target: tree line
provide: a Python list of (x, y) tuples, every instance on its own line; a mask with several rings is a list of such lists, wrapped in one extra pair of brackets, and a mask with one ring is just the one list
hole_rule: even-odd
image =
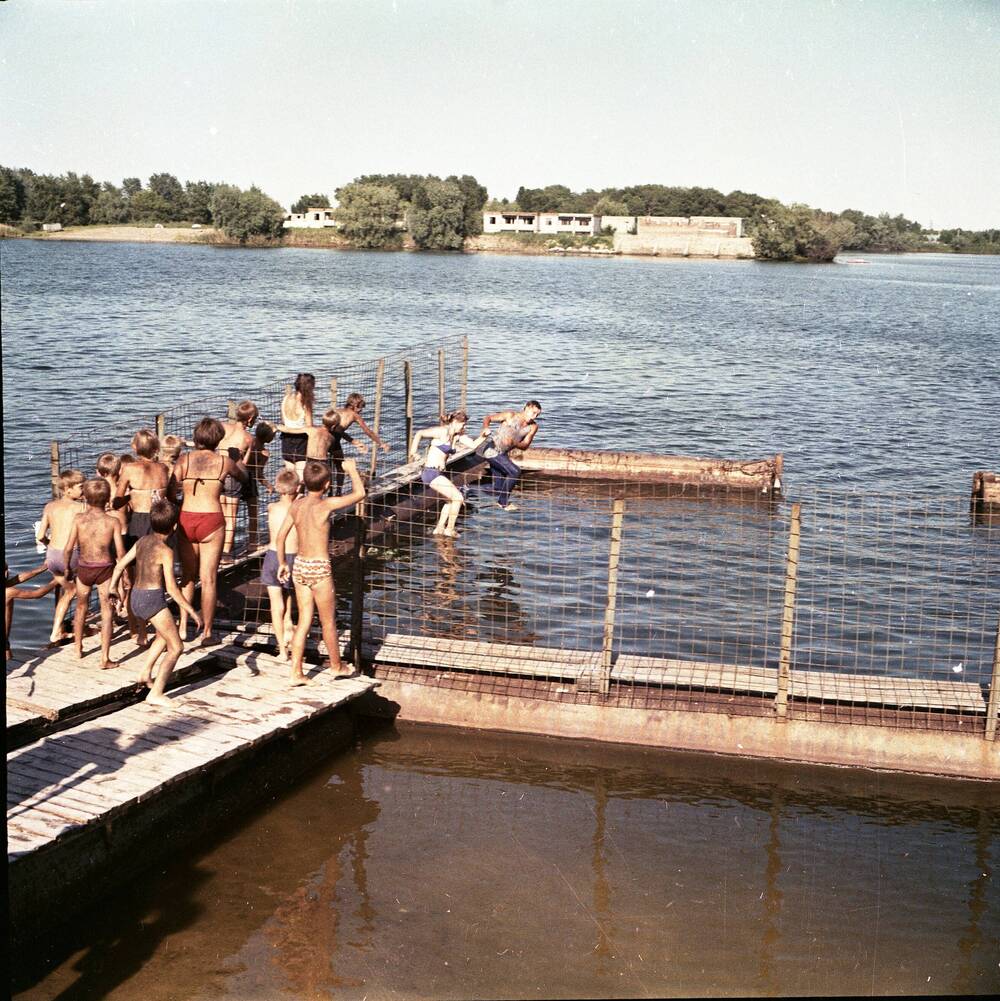
[(216, 226), (232, 238), (242, 242), (256, 238), (273, 239), (281, 236), (285, 210), (255, 186), (245, 190), (233, 185), (203, 181), (189, 181), (184, 185), (171, 173), (157, 173), (148, 177), (145, 188), (139, 177), (124, 178), (120, 186), (108, 181), (97, 182), (88, 174), (67, 173), (63, 175), (37, 174), (25, 168), (0, 167), (0, 223), (28, 228), (47, 223), (60, 223), (64, 225), (100, 225), (185, 223)]
[[(349, 244), (367, 249), (401, 246), (405, 230), (419, 249), (460, 250), (467, 238), (482, 233), (482, 209), (583, 212), (609, 216), (736, 216), (744, 218), (757, 256), (763, 259), (831, 260), (839, 251), (905, 252), (936, 247), (966, 253), (1000, 253), (1000, 231), (943, 230), (936, 244), (929, 244), (922, 225), (901, 215), (873, 215), (852, 209), (834, 213), (738, 190), (725, 194), (713, 188), (648, 184), (575, 192), (560, 183), (541, 188), (518, 187), (516, 199), (487, 200), (488, 190), (471, 175), (370, 174), (360, 176), (336, 190), (338, 231)], [(124, 178), (120, 186), (70, 172), (59, 176), (0, 166), (0, 223), (26, 227), (55, 221), (68, 225), (184, 222), (214, 226), (239, 242), (282, 238), (283, 207), (256, 187), (244, 190), (232, 185), (203, 181), (181, 182), (169, 172), (150, 175), (144, 187), (139, 178)], [(291, 207), (292, 213), (332, 204), (326, 193), (303, 194)]]

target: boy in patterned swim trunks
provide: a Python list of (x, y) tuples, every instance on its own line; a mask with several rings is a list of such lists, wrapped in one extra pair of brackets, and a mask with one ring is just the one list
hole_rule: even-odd
[[(299, 615), (292, 643), (291, 685), (304, 685), (307, 680), (303, 672), (303, 661), (307, 636), (312, 623), (314, 608), (318, 612), (323, 638), (328, 650), (331, 667), (337, 677), (350, 677), (354, 671), (345, 668), (341, 660), (335, 620), (335, 592), (329, 557), (330, 515), (336, 510), (354, 505), (365, 497), (366, 491), (353, 459), (344, 459), (343, 468), (351, 477), (352, 492), (344, 496), (324, 497), (332, 479), (329, 466), (313, 460), (306, 461), (303, 479), (307, 493), (292, 504), (275, 541), (278, 561), (277, 579), (283, 583), (291, 578), (295, 586)], [(286, 558), (286, 541), (293, 528), (296, 532), (298, 549), (293, 571), (289, 568)]]
[(72, 566), (64, 561), (64, 552), (74, 518), (84, 509), (80, 499), (85, 478), (80, 470), (68, 469), (59, 473), (60, 497), (46, 504), (40, 521), (36, 527), (36, 542), (40, 545), (47, 542), (45, 565), (62, 589), (57, 602), (49, 643), (56, 644), (68, 637), (63, 629), (63, 621), (76, 591), (71, 579)]
[[(84, 512), (75, 516), (65, 550), (65, 559), (67, 563), (73, 550), (78, 545), (80, 553), (76, 573), (76, 610), (74, 620), (74, 639), (77, 657), (82, 660), (84, 627), (92, 587), (97, 586), (101, 616), (101, 634), (102, 670), (118, 666), (109, 658), (113, 619), (110, 597), (110, 583), (116, 559), (121, 559), (125, 553), (120, 521), (106, 511), (111, 497), (110, 485), (103, 478), (87, 480), (83, 485), (82, 491), (86, 506)], [(109, 555), (113, 546), (115, 557)]]

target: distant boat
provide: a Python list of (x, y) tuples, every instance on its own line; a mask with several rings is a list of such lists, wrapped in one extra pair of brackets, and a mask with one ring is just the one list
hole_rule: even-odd
[(870, 263), (867, 259), (853, 258), (841, 259), (841, 263), (852, 264), (868, 264)]

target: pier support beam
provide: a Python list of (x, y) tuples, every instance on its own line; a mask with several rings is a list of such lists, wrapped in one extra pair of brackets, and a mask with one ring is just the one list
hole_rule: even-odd
[(50, 464), (51, 492), (54, 499), (59, 497), (60, 446), (58, 442), (53, 440), (50, 446)]
[(330, 393), (330, 408), (337, 408), (338, 388), (338, 380), (336, 376), (330, 379), (329, 387)]
[(161, 413), (156, 415), (155, 420), (155, 431), (158, 439), (162, 440), (165, 436), (165, 416)]
[(438, 355), (438, 404), (439, 416), (442, 421), (446, 413), (445, 390), (445, 354), (444, 349), (439, 348), (437, 353)]
[(801, 523), (801, 505), (795, 502), (792, 507), (784, 592), (784, 602), (782, 619), (778, 680), (774, 706), (777, 717), (782, 720), (786, 720), (791, 671), (791, 663), (797, 577), (799, 558)]
[(600, 694), (607, 695), (610, 689), (617, 592), (617, 581), (621, 547), (625, 501), (621, 497), (613, 502), (611, 535), (610, 539), (607, 594), (603, 635), (600, 680)]
[(463, 338), (462, 347), (462, 365), (460, 395), (460, 409), (467, 410), (467, 395), (468, 373), (469, 351), (469, 341), (467, 336)]
[[(384, 378), (385, 358), (380, 358), (377, 363), (375, 396), (372, 429), (376, 437), (379, 438)], [(370, 475), (372, 479), (376, 474), (379, 448), (377, 444), (373, 442), (371, 452)]]
[(409, 360), (403, 362), (404, 372), (405, 416), (406, 449), (408, 454), (413, 435), (413, 389), (412, 366)]
[(991, 742), (996, 739), (998, 715), (1000, 711), (1000, 619), (999, 617), (995, 642), (992, 672), (986, 722), (985, 738)]
[(366, 552), (367, 522), (365, 501), (361, 500), (355, 507), (355, 524), (354, 561), (352, 571), (352, 589), (350, 639), (350, 658), (357, 671), (362, 672), (362, 660), (364, 617), (364, 590), (365, 582), (364, 563)]

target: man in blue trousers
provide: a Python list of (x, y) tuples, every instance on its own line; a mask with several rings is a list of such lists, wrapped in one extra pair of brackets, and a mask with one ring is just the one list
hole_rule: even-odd
[(510, 495), (522, 470), (510, 458), (508, 454), (514, 448), (525, 449), (530, 446), (538, 429), (537, 419), (542, 409), (537, 401), (530, 399), (520, 411), (503, 411), (490, 414), (483, 421), (482, 434), (487, 434), (492, 423), (500, 422), (500, 426), (492, 435), (480, 452), (490, 465), (498, 505), (505, 511), (516, 511), (518, 506), (510, 502)]

